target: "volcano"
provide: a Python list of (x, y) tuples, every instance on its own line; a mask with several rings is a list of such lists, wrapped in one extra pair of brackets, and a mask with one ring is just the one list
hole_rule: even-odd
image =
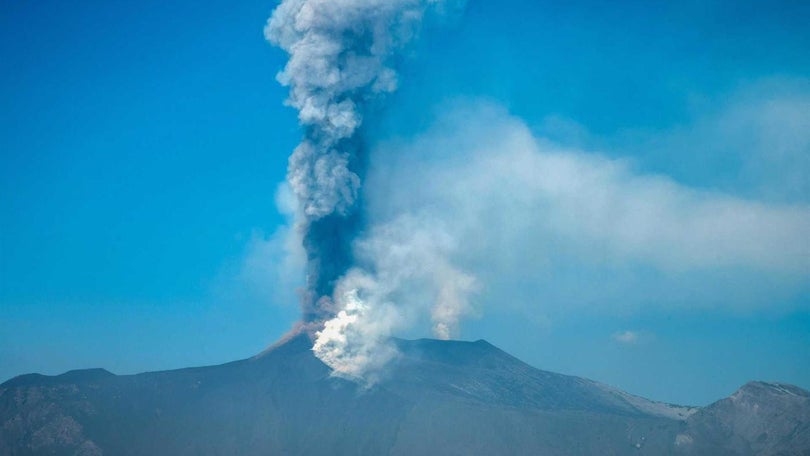
[(607, 454), (692, 455), (756, 454), (761, 455), (810, 455), (810, 393), (792, 385), (751, 382), (729, 397), (703, 408), (679, 406), (647, 400), (590, 380), (537, 370), (484, 341), (393, 340), (401, 353), (378, 383), (369, 387), (331, 375), (330, 369), (312, 354), (310, 339), (300, 334), (255, 357), (222, 365), (119, 376), (102, 369), (72, 371), (54, 377), (28, 373), (0, 385), (0, 454), (9, 455), (537, 455)]

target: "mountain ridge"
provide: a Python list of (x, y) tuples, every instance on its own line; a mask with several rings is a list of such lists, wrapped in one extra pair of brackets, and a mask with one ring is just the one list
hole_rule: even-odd
[(810, 393), (792, 385), (750, 381), (733, 394), (703, 408), (685, 407), (648, 400), (591, 380), (536, 369), (486, 341), (391, 340), (400, 353), (380, 381), (369, 388), (335, 376), (312, 352), (308, 337), (299, 334), (253, 357), (217, 365), (118, 376), (102, 369), (75, 370), (57, 376), (21, 375), (0, 385), (0, 454), (19, 455), (60, 454), (82, 455), (269, 454), (685, 454), (810, 454)]

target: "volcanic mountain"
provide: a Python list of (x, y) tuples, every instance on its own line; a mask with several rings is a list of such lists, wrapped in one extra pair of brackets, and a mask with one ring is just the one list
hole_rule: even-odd
[(16, 377), (0, 386), (0, 455), (535, 455), (609, 454), (688, 455), (810, 455), (810, 393), (785, 384), (748, 383), (730, 397), (703, 408), (675, 406), (647, 400), (590, 380), (535, 369), (482, 340), (471, 342), (427, 340), (394, 340), (401, 354), (381, 380), (369, 388), (331, 375), (329, 368), (313, 355), (309, 338), (299, 335), (255, 357), (217, 366), (118, 376), (101, 369), (71, 371), (55, 377), (32, 374)]

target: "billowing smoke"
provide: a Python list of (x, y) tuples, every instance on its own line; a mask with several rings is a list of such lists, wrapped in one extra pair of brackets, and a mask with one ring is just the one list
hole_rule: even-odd
[[(365, 248), (355, 246), (354, 241), (364, 222), (360, 192), (366, 161), (361, 126), (370, 102), (397, 88), (397, 75), (391, 65), (392, 54), (413, 39), (427, 10), (441, 5), (442, 0), (282, 0), (265, 27), (266, 39), (289, 53), (289, 61), (277, 79), (290, 88), (289, 104), (298, 110), (305, 137), (290, 157), (287, 180), (299, 203), (297, 227), (302, 236), (307, 258), (307, 285), (302, 301), (303, 322), (316, 334), (315, 353), (339, 373), (362, 378), (368, 370), (390, 358), (391, 350), (383, 347), (385, 339), (404, 317), (401, 306), (391, 304), (399, 281), (412, 276), (411, 272), (394, 270), (400, 261), (413, 268), (422, 255), (410, 240), (390, 240), (398, 245), (365, 246), (374, 249), (402, 248), (413, 255), (393, 253), (391, 258), (381, 259), (374, 255), (362, 262), (355, 256)], [(433, 318), (437, 336), (449, 337), (457, 320), (467, 306), (463, 295), (473, 287), (473, 280), (449, 265), (433, 260), (437, 280), (448, 279), (437, 288)], [(382, 230), (376, 242), (385, 243), (387, 234)]]
[(439, 338), (447, 339), (456, 334), (460, 317), (473, 312), (468, 297), (479, 288), (474, 278), (455, 267), (448, 259), (458, 249), (454, 239), (436, 221), (403, 214), (390, 222), (371, 228), (370, 233), (355, 243), (356, 262), (363, 267), (353, 267), (338, 283), (335, 293), (335, 302), (340, 311), (334, 318), (326, 322), (323, 330), (318, 335), (314, 348), (316, 354), (339, 373), (373, 383), (381, 369), (397, 352), (385, 342), (392, 333), (411, 326), (423, 315), (429, 314), (434, 335)]

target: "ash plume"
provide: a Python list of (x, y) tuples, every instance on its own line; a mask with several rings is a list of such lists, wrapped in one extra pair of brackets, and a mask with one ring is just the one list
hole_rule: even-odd
[[(347, 323), (347, 315), (367, 315), (381, 309), (369, 309), (375, 304), (362, 301), (377, 280), (375, 271), (358, 269), (352, 242), (363, 227), (363, 213), (360, 192), (367, 158), (363, 142), (361, 127), (370, 102), (397, 89), (397, 75), (390, 62), (395, 52), (413, 39), (427, 10), (441, 6), (443, 0), (282, 0), (265, 27), (266, 38), (289, 54), (289, 60), (277, 80), (290, 88), (288, 104), (297, 110), (304, 137), (289, 159), (287, 181), (298, 201), (296, 227), (302, 238), (307, 260), (307, 281), (301, 304), (303, 325), (316, 337), (315, 352), (334, 369), (362, 377), (362, 368), (347, 363), (373, 365), (372, 349), (388, 332), (358, 328), (365, 320), (359, 317)], [(449, 334), (451, 323), (458, 313), (452, 305), (441, 305), (435, 315), (441, 334)], [(457, 293), (451, 286), (441, 292), (446, 295), (443, 302), (452, 302)], [(318, 350), (327, 345), (331, 350)]]

